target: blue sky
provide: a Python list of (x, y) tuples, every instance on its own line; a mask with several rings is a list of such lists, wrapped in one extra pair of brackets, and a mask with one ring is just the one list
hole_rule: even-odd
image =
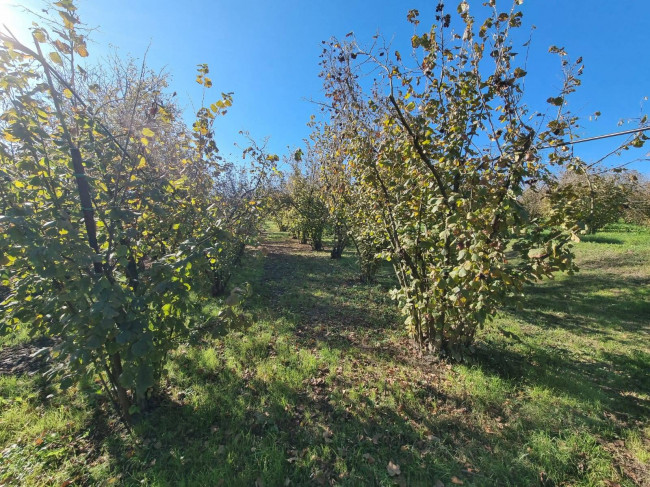
[[(258, 140), (269, 137), (269, 150), (281, 154), (298, 145), (310, 133), (306, 123), (319, 108), (308, 99), (322, 99), (318, 64), (323, 40), (353, 31), (361, 42), (379, 32), (397, 44), (409, 42), (413, 27), (405, 20), (410, 8), (420, 9), (422, 26), (431, 23), (436, 1), (365, 1), (253, 0), (174, 1), (168, 0), (77, 0), (81, 20), (90, 26), (97, 27), (89, 47), (92, 59), (101, 59), (113, 44), (120, 53), (141, 57), (149, 46), (148, 63), (154, 69), (165, 68), (172, 76), (172, 88), (191, 118), (192, 105), (200, 102), (200, 88), (194, 83), (196, 64), (206, 63), (210, 65), (215, 100), (221, 92), (234, 92), (234, 105), (217, 127), (217, 141), (223, 154), (239, 152), (233, 146), (240, 130), (247, 130)], [(647, 51), (647, 30), (650, 25), (650, 2), (643, 0), (528, 0), (523, 3), (524, 21), (520, 42), (527, 40), (531, 26), (535, 24), (527, 67), (526, 100), (532, 109), (546, 110), (545, 99), (555, 94), (562, 82), (558, 58), (548, 53), (548, 47), (553, 44), (564, 47), (573, 60), (582, 55), (585, 66), (582, 86), (570, 101), (571, 109), (584, 118), (583, 137), (612, 132), (631, 127), (626, 120), (640, 115), (643, 97), (650, 94), (650, 61)], [(588, 160), (594, 160), (614, 148), (618, 138), (576, 146), (576, 153)], [(648, 146), (640, 150), (626, 152), (622, 162), (643, 156), (650, 151)], [(631, 166), (650, 174), (650, 163), (642, 162)], [(468, 0), (473, 11), (479, 8), (483, 1)], [(597, 121), (589, 121), (589, 116), (598, 110), (602, 113)], [(510, 1), (497, 0), (498, 7), (508, 9)], [(0, 0), (0, 5), (18, 3), (14, 0)], [(447, 2), (449, 8), (455, 7), (455, 2)]]

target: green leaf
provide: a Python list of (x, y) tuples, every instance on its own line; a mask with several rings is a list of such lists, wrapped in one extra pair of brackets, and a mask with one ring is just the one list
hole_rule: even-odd
[(136, 342), (131, 346), (131, 351), (135, 357), (140, 358), (144, 357), (153, 347), (153, 344), (149, 336), (145, 336)]
[(97, 335), (93, 334), (94, 335), (90, 335), (90, 336), (86, 342), (86, 346), (90, 348), (91, 349), (98, 349), (103, 343), (103, 339)]
[(135, 384), (138, 394), (143, 394), (148, 389), (154, 385), (153, 367), (143, 364), (138, 368), (135, 380)]

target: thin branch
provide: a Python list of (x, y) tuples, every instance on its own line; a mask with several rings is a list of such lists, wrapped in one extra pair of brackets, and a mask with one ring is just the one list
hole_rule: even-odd
[(552, 148), (553, 149), (563, 145), (574, 145), (580, 143), (587, 142), (609, 138), (619, 136), (631, 134), (644, 132), (650, 130), (650, 126), (645, 127), (641, 127), (624, 131), (612, 133), (581, 139), (570, 141), (558, 141), (552, 145), (549, 145), (537, 147), (538, 150), (548, 149)]

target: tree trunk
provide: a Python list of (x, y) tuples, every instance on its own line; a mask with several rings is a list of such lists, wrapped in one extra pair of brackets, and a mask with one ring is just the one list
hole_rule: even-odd
[(131, 418), (129, 409), (131, 405), (126, 389), (119, 383), (119, 378), (122, 373), (122, 367), (120, 353), (115, 353), (110, 356), (111, 372), (111, 381), (116, 390), (118, 403), (123, 417), (125, 421), (130, 422)]
[[(82, 161), (80, 152), (78, 148), (73, 147), (70, 151), (78, 189), (85, 226), (87, 232), (87, 236), (90, 247), (94, 250), (95, 254), (99, 254), (99, 248), (96, 233), (96, 224), (94, 218), (94, 211), (88, 183)], [(102, 263), (95, 256), (93, 263), (95, 273), (103, 273)]]

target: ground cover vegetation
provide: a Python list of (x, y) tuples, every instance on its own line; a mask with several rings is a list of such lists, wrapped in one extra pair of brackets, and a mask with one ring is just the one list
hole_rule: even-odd
[[(478, 333), (475, 354), (461, 364), (432, 358), (421, 360), (399, 323), (399, 313), (386, 293), (396, 284), (390, 266), (380, 266), (371, 285), (360, 281), (353, 248), (336, 261), (326, 252), (313, 252), (286, 233), (269, 232), (261, 249), (248, 251), (233, 285), (251, 282), (255, 293), (243, 305), (256, 321), (252, 328), (220, 336), (219, 328), (197, 334), (171, 352), (157, 405), (129, 430), (116, 418), (98, 384), (90, 380), (63, 392), (57, 382), (42, 378), (29, 360), (16, 360), (43, 345), (6, 347), (2, 354), (0, 444), (3, 459), (0, 477), (6, 485), (162, 485), (462, 485), (644, 485), (648, 477), (650, 390), (647, 373), (650, 359), (647, 348), (650, 277), (650, 234), (647, 229), (619, 225), (583, 240), (575, 247), (580, 274), (562, 276), (531, 288), (519, 307), (512, 303), (502, 309), (491, 326)], [(6, 362), (19, 369), (8, 374)]]
[(641, 175), (602, 166), (607, 157), (645, 144), (640, 130), (598, 162), (576, 159), (570, 147), (580, 121), (568, 111), (568, 97), (580, 84), (581, 63), (554, 46), (565, 81), (560, 93), (543, 95), (551, 110), (541, 115), (522, 104), (525, 69), (510, 40), (523, 23), (517, 1), (504, 13), (491, 0), (483, 6), (484, 22), (478, 23), (465, 0), (451, 10), (439, 4), (434, 24), (422, 33), (418, 11), (407, 12), (414, 29), (412, 58), (390, 49), (378, 35), (368, 48), (353, 36), (324, 42), (321, 62), (326, 102), (308, 143), (284, 157), (288, 171), (277, 170), (279, 158), (247, 138), (241, 164), (222, 159), (215, 142), (214, 119), (226, 114), (234, 95), (223, 92), (213, 104), (208, 65), (199, 65), (195, 78), (206, 93), (193, 123), (187, 126), (164, 74), (116, 56), (97, 68), (87, 62), (86, 33), (70, 0), (60, 0), (49, 8), (57, 20), (34, 26), (30, 42), (0, 33), (0, 132), (0, 327), (0, 484), (13, 485), (646, 485), (650, 476), (649, 322), (650, 246), (648, 183)]

